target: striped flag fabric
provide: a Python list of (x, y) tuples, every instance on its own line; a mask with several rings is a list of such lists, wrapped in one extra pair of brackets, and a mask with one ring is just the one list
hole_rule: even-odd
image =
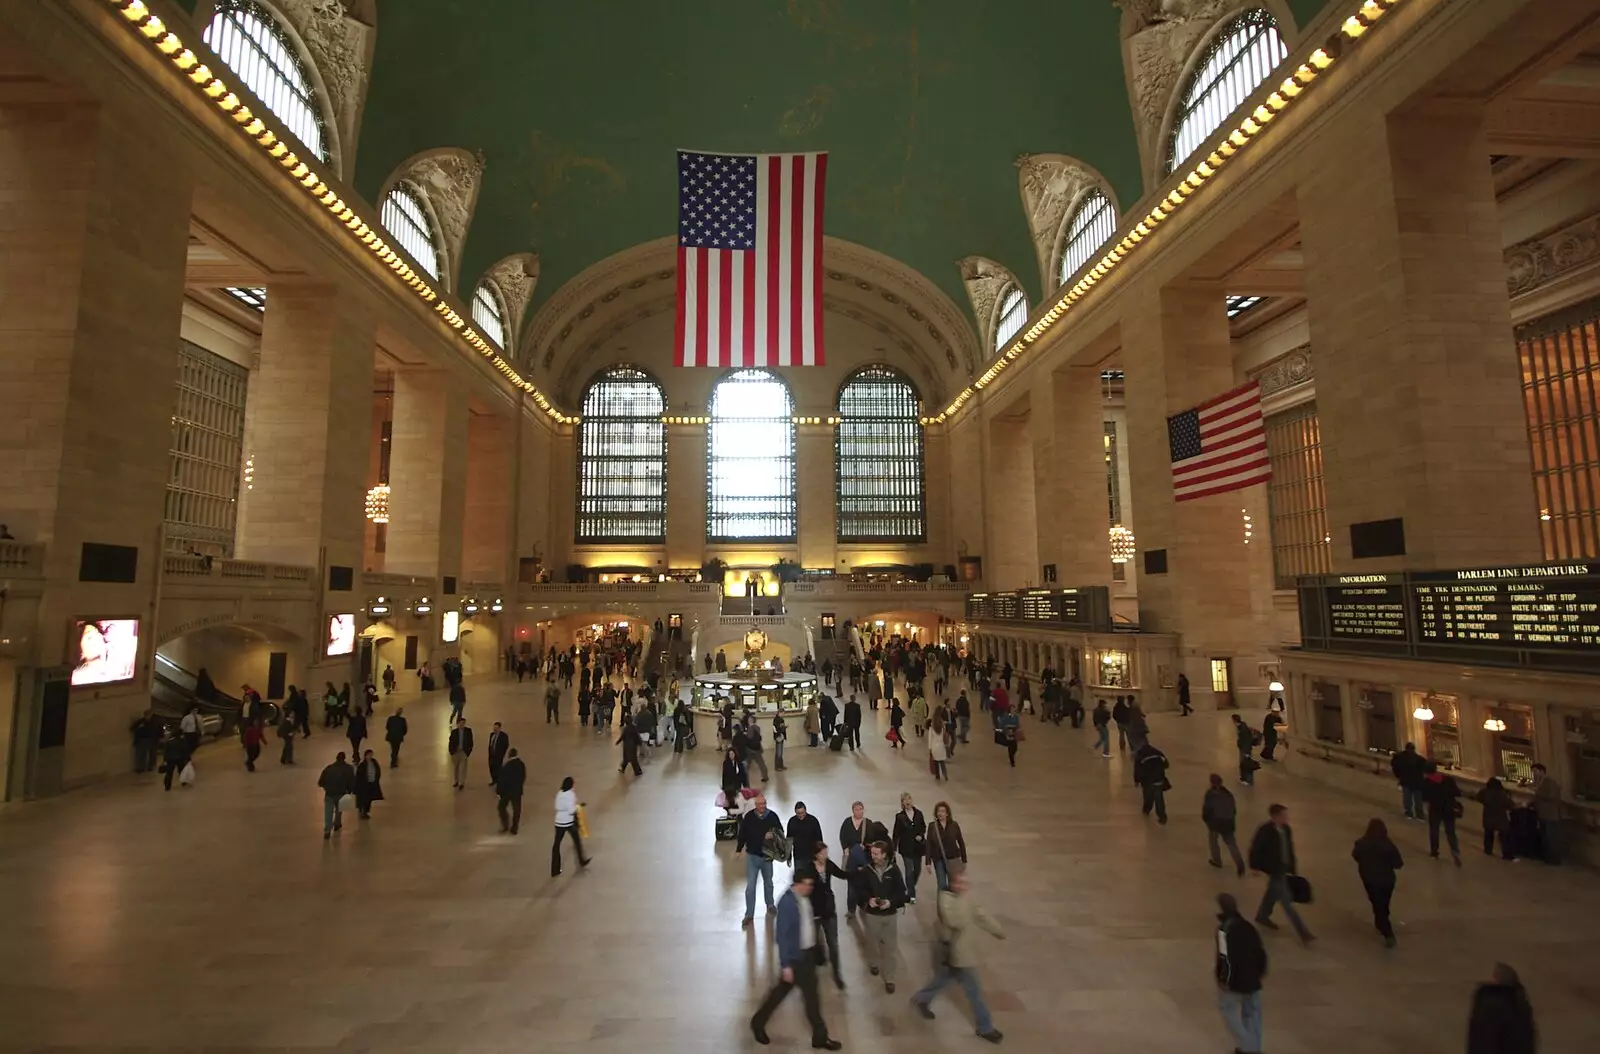
[(1169, 418), (1168, 426), (1175, 500), (1184, 501), (1240, 489), (1269, 480), (1271, 474), (1259, 385), (1254, 381)]
[(733, 155), (680, 151), (678, 155), (679, 205), (676, 348), (677, 366), (716, 367), (824, 366), (822, 294), (823, 211), (827, 157), (826, 153)]

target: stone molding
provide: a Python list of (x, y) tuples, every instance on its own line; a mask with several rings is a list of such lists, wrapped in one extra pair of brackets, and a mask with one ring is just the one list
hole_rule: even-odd
[(485, 161), (482, 152), (474, 153), (457, 147), (442, 147), (418, 153), (400, 165), (385, 183), (379, 198), (380, 204), (394, 186), (402, 180), (413, 186), (428, 205), (441, 240), (443, 279), (448, 291), (458, 291), (460, 261), (466, 237), (475, 212)]
[(485, 272), (484, 279), (493, 285), (499, 293), (506, 313), (505, 330), (513, 347), (505, 349), (513, 355), (520, 344), (520, 332), (540, 274), (540, 259), (535, 253), (518, 253), (504, 258), (494, 264)]
[(299, 36), (328, 107), (332, 111), (333, 153), (336, 165), (347, 182), (353, 179), (357, 146), (370, 75), (371, 57), (375, 41), (375, 28), (351, 16), (342, 0), (271, 0), (278, 12)]
[(1310, 343), (1298, 346), (1248, 374), (1259, 382), (1263, 400), (1267, 398), (1314, 381), (1314, 370)]
[(1552, 231), (1520, 242), (1504, 250), (1508, 294), (1513, 297), (1529, 294), (1585, 266), (1600, 263), (1600, 212), (1596, 212)]
[(967, 256), (959, 262), (962, 281), (967, 291), (983, 344), (986, 349), (993, 349), (998, 320), (997, 315), (1000, 297), (1003, 291), (1013, 285), (1025, 291), (1025, 286), (1003, 265), (989, 258), (978, 256)]
[(1022, 154), (1015, 163), (1018, 169), (1019, 189), (1039, 265), (1043, 290), (1053, 290), (1061, 285), (1058, 270), (1067, 225), (1075, 214), (1084, 196), (1097, 187), (1111, 200), (1113, 208), (1118, 208), (1115, 196), (1106, 181), (1090, 166), (1067, 155), (1052, 154)]

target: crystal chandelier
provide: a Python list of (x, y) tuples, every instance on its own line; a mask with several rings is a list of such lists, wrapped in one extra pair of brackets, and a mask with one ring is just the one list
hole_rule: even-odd
[(366, 518), (376, 524), (388, 524), (389, 518), (390, 486), (385, 483), (379, 483), (366, 493), (365, 506)]
[(1135, 552), (1135, 534), (1129, 529), (1119, 524), (1110, 527), (1109, 532), (1111, 559), (1113, 563), (1125, 564), (1131, 561)]

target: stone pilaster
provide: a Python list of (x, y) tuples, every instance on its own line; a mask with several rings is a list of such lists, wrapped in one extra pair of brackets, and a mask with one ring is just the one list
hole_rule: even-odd
[(797, 478), (798, 558), (803, 567), (831, 567), (838, 572), (835, 553), (837, 504), (835, 440), (833, 428), (826, 425), (796, 425)]
[(513, 571), (511, 537), (515, 477), (514, 422), (510, 417), (495, 412), (472, 413), (468, 422), (463, 567), (463, 575), (469, 580), (507, 584)]
[(1109, 520), (1099, 368), (1095, 367), (1069, 367), (1052, 374), (1031, 391), (1030, 433), (1032, 439), (1038, 562), (1057, 565), (1057, 586), (1070, 587), (1110, 585)]
[(1040, 577), (1035, 510), (1033, 452), (1027, 420), (1012, 416), (1007, 411), (988, 422), (989, 439), (984, 470), (987, 480), (985, 511), (989, 551), (985, 559), (986, 585), (993, 589), (1014, 589), (1038, 582)]
[(389, 572), (433, 577), (460, 576), (462, 567), (469, 418), (468, 400), (452, 376), (439, 371), (405, 370), (396, 371), (391, 466), (391, 505), (386, 567)]
[(699, 567), (706, 555), (707, 463), (706, 427), (699, 425), (668, 425), (668, 477), (667, 562), (669, 567)]
[[(1534, 560), (1541, 554), (1516, 356), (1511, 330), (1500, 226), (1487, 158), (1481, 106), (1452, 102), (1385, 116), (1352, 109), (1297, 158), (1308, 307), (1334, 562), (1338, 569), (1446, 568)], [(1402, 558), (1353, 559), (1351, 524), (1402, 518), (1406, 552)]]

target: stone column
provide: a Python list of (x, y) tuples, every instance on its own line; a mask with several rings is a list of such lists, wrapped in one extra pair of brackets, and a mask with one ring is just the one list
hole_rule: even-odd
[(513, 426), (519, 443), (517, 471), (516, 568), (520, 571), (520, 560), (538, 557), (546, 569), (550, 569), (552, 519), (551, 454), (551, 433), (547, 425), (520, 412), (516, 415)]
[(706, 555), (707, 472), (706, 427), (701, 425), (675, 425), (668, 425), (668, 477), (667, 562), (669, 567), (700, 567)]
[(396, 372), (391, 461), (391, 505), (386, 566), (389, 572), (434, 577), (459, 577), (462, 565), (469, 413), (467, 398), (453, 377), (442, 371), (404, 369)]
[(472, 413), (468, 421), (463, 569), (464, 576), (471, 580), (505, 585), (512, 582), (515, 568), (512, 559), (511, 533), (514, 495), (516, 485), (514, 440), (515, 426), (511, 418), (499, 412)]
[(317, 567), (325, 555), (327, 565), (363, 569), (365, 544), (365, 502), (372, 437), (374, 323), (333, 286), (269, 285), (258, 373), (249, 394), (245, 453), (253, 462), (253, 486), (240, 503), (237, 552), (244, 559)]
[[(1209, 659), (1232, 656), (1235, 689), (1258, 689), (1255, 666), (1270, 646), (1269, 595), (1254, 596), (1251, 561), (1267, 545), (1265, 528), (1246, 543), (1242, 510), (1264, 502), (1264, 485), (1176, 503), (1173, 493), (1167, 418), (1236, 387), (1223, 289), (1210, 283), (1150, 289), (1129, 299), (1138, 306), (1122, 322), (1122, 352), (1125, 365), (1131, 482), (1140, 523), (1138, 541), (1141, 554), (1165, 549), (1167, 573), (1142, 575), (1139, 588), (1140, 625), (1148, 631), (1181, 633), (1179, 672), (1188, 673), (1195, 705), (1204, 708), (1211, 703)], [(1144, 671), (1145, 688), (1154, 688), (1154, 671)]]
[(836, 563), (836, 458), (833, 428), (827, 425), (807, 425), (796, 425), (798, 529), (798, 558), (803, 567), (827, 567), (840, 570)]
[[(1500, 222), (1489, 170), (1482, 105), (1451, 101), (1385, 115), (1351, 110), (1296, 157), (1310, 329), (1334, 563), (1339, 570), (1440, 569), (1537, 560), (1542, 556), (1516, 354), (1510, 322)], [(1404, 556), (1357, 559), (1352, 554), (1351, 525), (1392, 519), (1404, 522)]]
[(125, 106), (101, 109), (23, 90), (24, 100), (0, 102), (0, 323), (0, 461), (0, 517), (19, 542), (44, 544), (44, 583), (36, 629), (14, 644), (19, 666), (52, 667), (75, 660), (76, 620), (133, 616), (141, 620), (135, 670), (127, 682), (72, 689), (63, 743), (39, 745), (41, 714), (31, 673), (20, 684), (14, 725), (21, 748), (0, 762), (32, 758), (12, 773), (11, 791), (28, 798), (128, 768), (127, 726), (148, 703), (150, 659), (158, 638), (156, 593), (161, 564), (165, 487), (169, 470), (192, 185), (187, 145), (128, 100)]
[(985, 560), (986, 585), (993, 590), (1011, 590), (1038, 583), (1040, 577), (1035, 510), (1033, 452), (1027, 420), (1009, 416), (999, 416), (988, 421), (989, 441), (984, 472), (987, 479), (985, 501), (986, 534), (991, 548)]
[(1038, 561), (1057, 566), (1057, 586), (1076, 587), (1110, 585), (1109, 516), (1104, 445), (1104, 430), (1098, 367), (1069, 367), (1051, 374), (1029, 393), (1032, 404), (1029, 425), (1032, 440)]

